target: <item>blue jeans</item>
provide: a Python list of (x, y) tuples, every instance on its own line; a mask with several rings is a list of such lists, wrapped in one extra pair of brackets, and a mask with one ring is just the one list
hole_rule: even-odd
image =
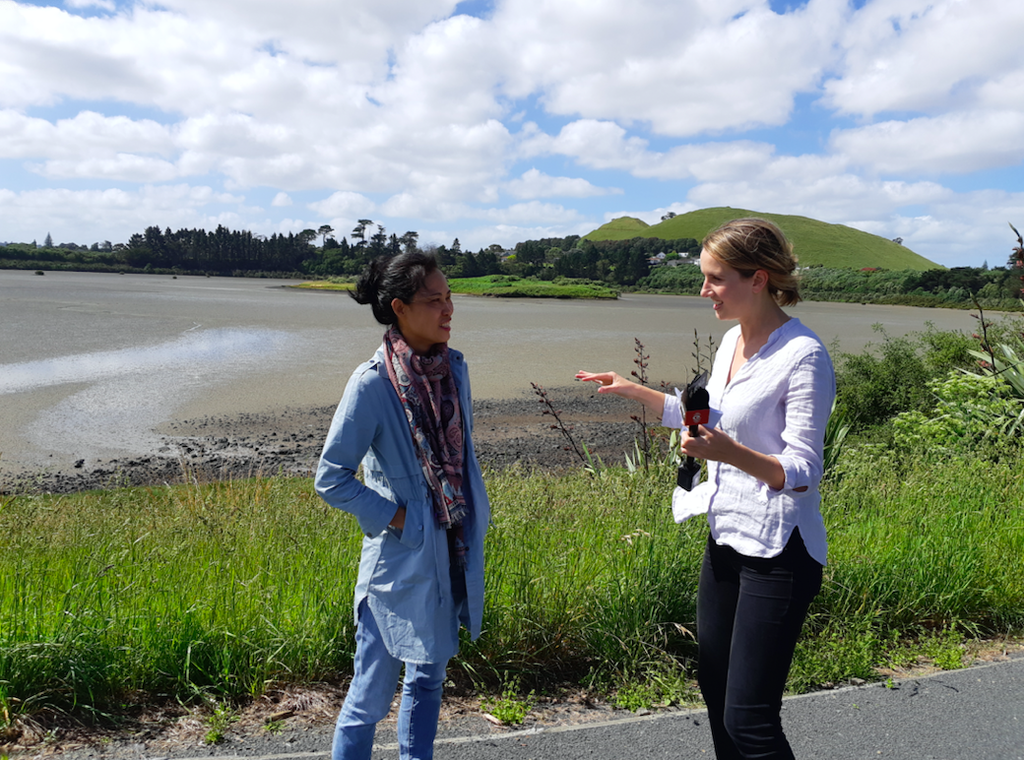
[[(360, 607), (356, 638), (357, 643), (354, 664), (354, 675), (336, 724), (332, 752), (333, 760), (370, 760), (376, 724), (389, 713), (403, 663), (387, 652), (373, 616), (364, 600)], [(421, 665), (405, 663), (405, 676), (397, 724), (398, 741), (402, 760), (427, 760), (433, 757), (433, 745), (436, 734), (447, 662)]]
[(748, 557), (708, 539), (698, 587), (697, 623), (699, 644), (698, 681), (707, 706), (716, 755), (719, 760), (737, 760), (753, 758), (794, 758), (781, 726), (782, 697), (795, 648), (809, 605), (820, 589), (823, 567), (809, 555), (797, 530), (778, 557), (766, 559)]

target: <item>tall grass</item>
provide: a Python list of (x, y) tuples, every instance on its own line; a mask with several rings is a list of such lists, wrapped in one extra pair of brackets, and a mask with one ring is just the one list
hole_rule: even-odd
[(265, 479), (153, 489), (128, 489), (63, 497), (25, 496), (13, 499), (0, 515), (5, 552), (0, 577), (0, 704), (16, 712), (39, 706), (104, 710), (135, 690), (188, 699), (204, 693), (233, 696), (261, 694), (268, 682), (278, 679), (322, 679), (344, 669), (351, 660), (351, 602), (359, 537), (353, 525), (314, 497), (307, 481)]
[(574, 679), (590, 674), (601, 679), (632, 678), (653, 667), (682, 666), (682, 658), (691, 653), (692, 640), (679, 625), (692, 629), (695, 612), (694, 590), (704, 534), (697, 524), (682, 530), (671, 522), (668, 496), (675, 469), (663, 467), (649, 470), (655, 477), (607, 468), (597, 477), (582, 471), (563, 475), (508, 471), (489, 478), (496, 522), (489, 536), (487, 578), (489, 592), (484, 634), (477, 643), (464, 647), (462, 657), (467, 667), (484, 674), (515, 670), (532, 682), (550, 676)]
[[(214, 484), (109, 491), (67, 496), (17, 496), (0, 504), (3, 561), (0, 565), (0, 718), (44, 710), (113, 711), (135, 691), (178, 698), (241, 698), (262, 693), (272, 682), (334, 680), (349, 672), (353, 647), (351, 603), (361, 536), (353, 519), (320, 503), (307, 479), (263, 478)], [(668, 505), (674, 469), (659, 464), (646, 473), (608, 466), (599, 472), (533, 473), (516, 469), (486, 474), (495, 520), (488, 539), (487, 597), (483, 637), (465, 642), (452, 668), (485, 687), (500, 686), (511, 673), (525, 688), (584, 682), (609, 690), (651, 679), (684, 675), (694, 652), (695, 587), (707, 526), (700, 518), (680, 527), (672, 522)], [(908, 459), (898, 462), (864, 448), (848, 454), (824, 490), (823, 510), (830, 535), (830, 560), (822, 593), (814, 604), (789, 685), (796, 691), (870, 672), (893, 657), (899, 642), (951, 632), (967, 635), (1024, 630), (1024, 459), (1018, 451), (998, 461)]]

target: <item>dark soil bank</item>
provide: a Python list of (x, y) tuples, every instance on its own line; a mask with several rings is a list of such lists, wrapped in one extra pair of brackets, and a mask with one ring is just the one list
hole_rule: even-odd
[[(262, 475), (286, 474), (312, 476), (334, 412), (334, 407), (287, 408), (279, 412), (203, 418), (168, 424), (161, 449), (129, 458), (90, 462), (82, 460), (29, 475), (0, 474), (0, 494), (31, 492), (68, 493), (93, 489), (178, 483), (188, 475), (205, 481)], [(581, 451), (584, 443), (592, 454), (609, 464), (622, 464), (624, 455), (632, 452), (641, 427), (630, 417), (642, 415), (641, 405), (606, 394), (599, 395), (594, 386), (581, 384), (546, 391), (550, 407), (536, 393), (512, 400), (478, 400), (474, 402), (475, 423), (474, 442), (480, 463), (495, 470), (517, 463), (551, 470), (582, 465), (582, 461), (548, 410), (553, 408)]]

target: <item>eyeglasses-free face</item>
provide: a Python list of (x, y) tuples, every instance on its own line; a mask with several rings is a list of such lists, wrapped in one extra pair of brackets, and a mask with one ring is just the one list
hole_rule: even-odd
[(399, 329), (408, 344), (416, 353), (425, 354), (436, 344), (448, 342), (451, 332), (451, 318), (454, 311), (451, 290), (443, 273), (438, 269), (427, 276), (423, 285), (408, 304), (396, 298), (391, 304), (397, 316)]

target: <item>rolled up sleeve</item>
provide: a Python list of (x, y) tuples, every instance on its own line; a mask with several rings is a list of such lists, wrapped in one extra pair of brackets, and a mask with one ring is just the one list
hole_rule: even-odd
[(782, 490), (817, 489), (823, 474), (823, 451), (826, 427), (835, 397), (835, 380), (830, 360), (824, 352), (816, 351), (804, 356), (791, 373), (789, 387), (785, 396), (785, 425), (781, 434), (784, 445), (783, 451), (776, 456), (785, 473), (785, 484)]

